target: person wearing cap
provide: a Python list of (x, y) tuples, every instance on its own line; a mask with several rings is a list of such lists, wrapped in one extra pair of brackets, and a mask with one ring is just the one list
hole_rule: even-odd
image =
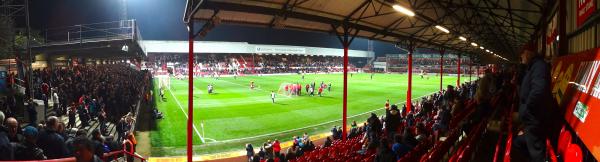
[(523, 48), (521, 55), (521, 62), (526, 65), (526, 72), (521, 81), (519, 92), (519, 119), (523, 129), (518, 131), (518, 135), (515, 139), (513, 146), (526, 156), (528, 155), (529, 161), (545, 161), (546, 149), (545, 143), (547, 132), (545, 124), (548, 121), (547, 118), (552, 107), (551, 102), (553, 100), (550, 89), (550, 65), (544, 61), (543, 57), (535, 52), (534, 45), (528, 42)]
[(23, 133), (25, 138), (25, 140), (22, 144), (18, 144), (16, 148), (15, 155), (15, 160), (46, 160), (47, 158), (44, 154), (43, 150), (37, 146), (37, 140), (38, 132), (37, 128), (36, 128), (32, 126), (28, 126), (23, 129)]

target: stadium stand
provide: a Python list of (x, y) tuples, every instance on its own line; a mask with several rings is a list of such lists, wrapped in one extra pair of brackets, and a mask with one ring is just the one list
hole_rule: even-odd
[[(32, 107), (38, 103), (29, 100), (28, 114), (45, 113), (48, 119), (42, 119), (38, 122), (35, 118), (19, 121), (13, 117), (14, 113), (6, 116), (21, 124), (8, 125), (0, 125), (0, 133), (6, 133), (13, 144), (10, 150), (14, 151), (13, 156), (4, 156), (0, 159), (7, 160), (33, 160), (56, 159), (67, 161), (81, 148), (74, 145), (79, 137), (89, 141), (94, 147), (96, 158), (106, 160), (119, 158), (126, 154), (128, 157), (141, 156), (135, 155), (135, 140), (133, 136), (138, 110), (141, 105), (149, 103), (149, 98), (145, 97), (150, 86), (149, 82), (151, 75), (146, 71), (138, 71), (126, 64), (110, 64), (106, 65), (89, 65), (67, 68), (43, 69), (34, 71), (34, 87), (39, 88), (34, 95), (37, 99), (42, 99), (46, 112), (38, 112)], [(5, 110), (15, 110), (13, 106)], [(37, 152), (28, 150), (38, 150)]]

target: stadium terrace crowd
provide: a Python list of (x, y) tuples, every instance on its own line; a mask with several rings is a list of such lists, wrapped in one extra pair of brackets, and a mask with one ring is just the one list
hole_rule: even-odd
[[(53, 115), (44, 120), (40, 121), (35, 117), (37, 112), (32, 101), (28, 101), (27, 114), (29, 121), (17, 121), (13, 113), (4, 113), (0, 110), (0, 160), (37, 160), (63, 158), (74, 156), (78, 158), (91, 158), (96, 161), (103, 157), (104, 153), (117, 150), (122, 150), (123, 143), (130, 143), (125, 147), (134, 147), (136, 142), (131, 129), (135, 121), (135, 111), (136, 101), (143, 99), (142, 90), (150, 88), (149, 82), (151, 75), (146, 71), (139, 71), (125, 64), (112, 64), (108, 65), (90, 65), (67, 68), (46, 69), (34, 71), (35, 99), (42, 99), (47, 110), (50, 105), (49, 101), (53, 102)], [(107, 122), (116, 123), (117, 138), (107, 132)], [(99, 127), (93, 130), (89, 126), (91, 120), (99, 121)], [(68, 117), (68, 123), (62, 123), (62, 117)], [(77, 128), (76, 121), (77, 115), (81, 123)], [(24, 127), (17, 123), (29, 123)], [(92, 138), (87, 138), (89, 130)]]
[[(342, 71), (343, 61), (340, 57), (320, 56), (282, 55), (262, 55), (240, 54), (211, 54), (207, 55), (197, 55), (194, 69), (196, 73), (201, 73), (201, 75), (211, 75), (216, 73), (217, 75), (252, 74), (292, 73), (304, 72), (308, 73), (321, 72), (338, 72)], [(187, 58), (180, 55), (157, 55), (149, 59), (150, 61), (145, 65), (154, 71), (157, 71), (162, 68), (163, 70), (167, 68), (166, 63), (173, 63), (173, 73), (178, 74), (183, 74), (187, 73)], [(354, 67), (351, 63), (350, 67)]]
[[(503, 86), (503, 84), (495, 84), (496, 80), (500, 81), (504, 78), (498, 77), (494, 77), (489, 73), (484, 80), (486, 87), (478, 86), (477, 82), (464, 83), (458, 88), (448, 85), (446, 89), (428, 96), (421, 98), (420, 101), (414, 102), (412, 106), (413, 110), (407, 111), (406, 105), (399, 106), (388, 102), (385, 103), (385, 115), (378, 116), (373, 112), (364, 124), (359, 125), (354, 121), (347, 136), (348, 139), (357, 139), (360, 144), (360, 150), (350, 153), (358, 156), (362, 156), (375, 153), (376, 156), (375, 161), (389, 162), (398, 160), (422, 142), (430, 142), (448, 133), (451, 118), (463, 110), (467, 101), (478, 99), (484, 100), (489, 98), (492, 93), (496, 93), (495, 86)], [(326, 138), (323, 145), (315, 147), (305, 133), (301, 140), (297, 140), (297, 136), (293, 138), (293, 145), (287, 149), (287, 153), (283, 153), (278, 140), (271, 142), (269, 141), (260, 148), (258, 153), (255, 153), (251, 143), (246, 145), (248, 161), (254, 162), (263, 161), (301, 161), (303, 154), (316, 150), (322, 150), (328, 147), (331, 147), (333, 143), (339, 143), (342, 136), (342, 132), (341, 127), (334, 126), (331, 131), (332, 135)], [(480, 119), (489, 113), (483, 107), (473, 118)], [(477, 121), (471, 121), (467, 126)], [(308, 146), (304, 145), (309, 142)], [(490, 87), (494, 84), (494, 88)]]

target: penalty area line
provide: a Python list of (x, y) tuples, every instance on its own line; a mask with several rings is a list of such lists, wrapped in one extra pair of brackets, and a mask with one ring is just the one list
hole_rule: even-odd
[[(184, 110), (182, 106), (176, 97), (175, 97), (170, 89), (168, 89), (171, 95), (176, 102), (180, 109), (184, 114), (187, 120), (188, 119), (189, 119), (188, 115)], [(204, 137), (201, 136), (198, 130), (194, 124), (192, 126), (197, 135), (198, 135), (203, 143), (205, 143), (205, 141)]]

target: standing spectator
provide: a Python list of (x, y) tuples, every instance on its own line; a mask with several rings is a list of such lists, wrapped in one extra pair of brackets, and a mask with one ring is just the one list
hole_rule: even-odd
[(73, 105), (68, 108), (69, 109), (68, 112), (68, 123), (67, 128), (73, 128), (77, 125), (75, 125), (76, 119), (76, 113), (77, 113), (74, 105)]
[(117, 141), (121, 141), (123, 139), (126, 127), (126, 123), (124, 118), (121, 118), (117, 124), (116, 126), (117, 136)]
[(63, 158), (67, 156), (68, 154), (68, 150), (67, 150), (64, 138), (57, 132), (58, 126), (58, 118), (54, 116), (51, 116), (47, 119), (45, 131), (40, 134), (39, 141), (39, 146), (43, 149), (46, 156), (50, 159)]
[(78, 162), (102, 162), (102, 160), (94, 154), (94, 147), (93, 142), (88, 139), (89, 138), (82, 137), (78, 137), (74, 140), (73, 144), (75, 149), (75, 151), (74, 155), (77, 161)]
[(30, 124), (34, 124), (37, 123), (37, 113), (38, 113), (36, 109), (35, 108), (33, 100), (29, 100), (27, 110), (30, 121)]
[(101, 108), (101, 109), (98, 115), (98, 120), (100, 123), (100, 132), (103, 134), (109, 133), (107, 131), (106, 120), (107, 116), (106, 115), (106, 111), (105, 113), (104, 108)]
[(516, 139), (515, 138), (514, 146), (526, 155), (528, 155), (530, 161), (545, 161), (546, 149), (545, 143), (547, 132), (545, 126), (548, 121), (548, 113), (554, 111), (553, 105), (551, 104), (553, 100), (550, 89), (550, 66), (544, 61), (543, 56), (536, 54), (532, 44), (527, 44), (524, 49), (521, 55), (522, 61), (523, 64), (527, 65), (527, 71), (522, 80), (519, 92), (519, 118), (524, 130), (520, 130)]
[(386, 110), (385, 122), (385, 127), (387, 130), (389, 140), (390, 139), (393, 137), (398, 129), (398, 127), (400, 124), (401, 117), (397, 106), (393, 104), (389, 110)]
[(52, 96), (53, 108), (54, 109), (56, 114), (58, 115), (56, 116), (62, 116), (63, 114), (63, 112), (59, 105), (60, 102), (57, 92), (54, 92)]
[(334, 126), (331, 131), (332, 135), (332, 136), (334, 139), (338, 139), (339, 134), (338, 136), (337, 126)]
[(246, 155), (248, 159), (249, 162), (254, 155), (255, 154), (252, 144), (248, 143), (247, 145), (246, 143), (246, 149), (245, 147), (246, 153)]
[(8, 133), (5, 129), (4, 126), (4, 119), (5, 117), (3, 112), (1, 110), (0, 113), (0, 160), (13, 160), (14, 158), (14, 150), (10, 143), (9, 139), (8, 138)]
[(21, 143), (24, 141), (24, 137), (22, 136), (20, 127), (18, 122), (15, 118), (11, 117), (10, 117), (6, 119), (6, 125), (8, 132), (8, 137), (10, 142), (17, 143)]
[(46, 160), (47, 158), (44, 154), (43, 150), (37, 146), (37, 140), (38, 132), (37, 128), (36, 128), (32, 126), (26, 126), (24, 130), (25, 141), (22, 145), (18, 145), (15, 155), (16, 160)]
[(278, 139), (275, 139), (272, 145), (273, 147), (273, 151), (275, 155), (275, 157), (279, 157), (280, 155), (281, 148), (280, 143)]

